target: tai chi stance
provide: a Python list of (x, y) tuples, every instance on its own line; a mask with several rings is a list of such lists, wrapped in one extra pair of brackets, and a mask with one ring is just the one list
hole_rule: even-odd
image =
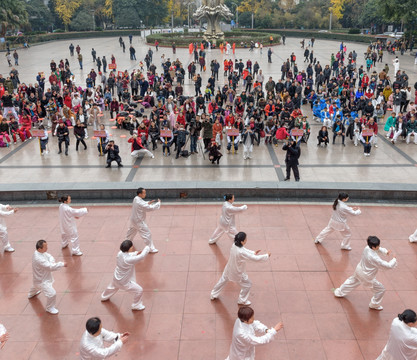
[(0, 325), (0, 351), (4, 347), (6, 343), (9, 338), (9, 335), (5, 327), (1, 324)]
[(217, 299), (220, 293), (228, 281), (238, 282), (241, 287), (240, 294), (238, 300), (238, 304), (245, 305), (249, 305), (252, 303), (248, 300), (252, 283), (249, 279), (246, 273), (246, 260), (259, 261), (267, 261), (271, 254), (258, 255), (261, 250), (253, 251), (245, 248), (244, 246), (247, 242), (247, 235), (243, 232), (239, 232), (235, 237), (234, 243), (230, 251), (230, 256), (223, 273), (220, 279), (211, 292), (211, 300)]
[(58, 310), (55, 308), (56, 302), (56, 292), (52, 285), (54, 281), (52, 274), (52, 272), (68, 265), (64, 262), (57, 262), (56, 264), (54, 257), (47, 252), (48, 248), (48, 243), (44, 240), (39, 240), (36, 244), (36, 250), (32, 258), (33, 280), (33, 284), (28, 294), (28, 298), (30, 299), (37, 296), (42, 290), (47, 299), (46, 311), (52, 314), (58, 314)]
[(156, 210), (160, 208), (161, 202), (158, 198), (158, 200), (145, 201), (146, 194), (146, 190), (143, 188), (138, 188), (137, 192), (137, 196), (134, 198), (130, 220), (130, 223), (126, 237), (126, 239), (132, 241), (135, 236), (137, 232), (139, 232), (145, 243), (150, 249), (149, 253), (157, 253), (158, 251), (155, 247), (153, 243), (151, 233), (145, 221), (146, 217), (146, 212)]
[(6, 252), (14, 252), (15, 250), (10, 244), (8, 239), (8, 235), (6, 223), (4, 218), (7, 216), (11, 215), (18, 211), (18, 209), (16, 208), (12, 208), (12, 207), (8, 205), (4, 205), (0, 204), (0, 237), (2, 241), (1, 248), (1, 253)]
[(409, 241), (412, 242), (417, 242), (417, 229), (413, 234), (409, 236)]
[(327, 226), (320, 233), (315, 240), (315, 244), (321, 243), (328, 235), (334, 231), (338, 231), (342, 233), (343, 239), (341, 245), (341, 249), (346, 250), (351, 250), (350, 242), (351, 234), (350, 228), (347, 224), (347, 215), (350, 214), (357, 215), (361, 214), (361, 210), (357, 207), (349, 207), (346, 203), (349, 199), (348, 193), (339, 193), (338, 198), (334, 201), (333, 208), (333, 213), (331, 218)]
[[(102, 328), (101, 320), (97, 317), (94, 317), (87, 320), (86, 325), (86, 330), (82, 336), (80, 344), (80, 360), (101, 360), (109, 357), (121, 350), (123, 344), (127, 342), (130, 334), (126, 332), (122, 334), (113, 332)], [(108, 347), (104, 347), (104, 341), (111, 343), (113, 344)]]
[(71, 242), (71, 254), (77, 256), (83, 255), (80, 249), (78, 234), (75, 220), (84, 215), (88, 213), (87, 208), (75, 209), (70, 207), (71, 200), (71, 196), (67, 195), (63, 195), (60, 199), (61, 204), (59, 208), (59, 215), (60, 225), (62, 240), (62, 249), (66, 248)]
[(121, 245), (117, 258), (117, 263), (112, 282), (102, 294), (101, 297), (101, 301), (107, 301), (120, 289), (122, 289), (135, 294), (131, 308), (133, 310), (144, 310), (145, 308), (142, 302), (143, 288), (139, 285), (136, 282), (135, 264), (144, 259), (149, 252), (149, 247), (147, 246), (141, 251), (134, 251), (133, 243), (129, 240), (124, 240)]
[(379, 268), (391, 269), (395, 267), (397, 263), (395, 256), (389, 261), (385, 261), (380, 258), (380, 254), (388, 255), (392, 252), (384, 248), (380, 247), (380, 239), (375, 236), (369, 236), (367, 240), (368, 246), (366, 246), (362, 254), (361, 260), (357, 266), (354, 274), (345, 281), (339, 288), (335, 289), (334, 294), (337, 297), (343, 297), (345, 296), (361, 284), (366, 287), (370, 288), (374, 294), (369, 304), (369, 308), (377, 310), (383, 310), (381, 304), (385, 291), (384, 286), (375, 278)]
[(388, 342), (377, 360), (415, 360), (417, 356), (417, 329), (415, 328), (417, 320), (416, 314), (413, 310), (407, 309), (392, 321)]
[(234, 194), (226, 194), (224, 197), (225, 200), (223, 204), (222, 210), (222, 214), (220, 218), (220, 221), (218, 226), (209, 240), (209, 244), (215, 244), (220, 238), (225, 232), (233, 239), (238, 232), (235, 226), (235, 214), (243, 211), (247, 209), (247, 206), (245, 205), (239, 207), (233, 206), (234, 198)]
[[(250, 307), (244, 306), (238, 309), (238, 319), (236, 319), (233, 330), (232, 343), (231, 342), (229, 357), (225, 360), (255, 360), (255, 346), (265, 344), (271, 342), (278, 331), (283, 328), (283, 324), (280, 322), (273, 327), (269, 328), (258, 320), (254, 320), (254, 310)], [(264, 334), (260, 336), (256, 336), (256, 332)]]

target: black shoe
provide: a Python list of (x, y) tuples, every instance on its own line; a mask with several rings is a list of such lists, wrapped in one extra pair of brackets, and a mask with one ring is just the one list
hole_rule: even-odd
[(84, 150), (87, 150), (87, 146), (86, 147), (85, 145)]
[(343, 146), (347, 146), (343, 143), (342, 144)]
[(179, 155), (175, 155), (177, 156), (174, 158), (178, 159), (179, 157)]
[(76, 151), (78, 151), (78, 147), (76, 147)]
[(65, 155), (68, 156), (68, 152), (65, 152)]
[(58, 153), (59, 154), (61, 154), (62, 153), (61, 149)]
[(297, 182), (298, 182), (301, 180), (299, 179), (294, 180)]
[(119, 162), (118, 167), (123, 167), (123, 165), (124, 164), (120, 163)]
[(284, 181), (289, 181), (291, 179), (289, 178), (285, 178)]
[(110, 168), (112, 166), (109, 164), (104, 168)]

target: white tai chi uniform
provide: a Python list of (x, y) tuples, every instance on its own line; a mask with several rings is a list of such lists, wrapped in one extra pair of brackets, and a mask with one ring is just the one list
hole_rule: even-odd
[(412, 242), (417, 242), (417, 229), (413, 234), (409, 236), (409, 241)]
[(417, 356), (417, 330), (415, 327), (411, 327), (406, 324), (397, 317), (392, 322), (388, 342), (380, 355), (376, 360), (415, 360)]
[(146, 212), (155, 210), (159, 209), (161, 204), (159, 201), (151, 204), (144, 200), (138, 196), (136, 196), (133, 201), (132, 211), (130, 219), (130, 224), (126, 235), (126, 239), (132, 241), (135, 236), (137, 232), (139, 232), (145, 243), (150, 248), (150, 252), (154, 252), (158, 250), (156, 250), (152, 240), (151, 233), (145, 221), (146, 217)]
[(325, 227), (317, 237), (315, 241), (317, 243), (321, 243), (328, 235), (334, 231), (338, 231), (342, 233), (343, 239), (341, 245), (341, 249), (351, 249), (350, 244), (351, 232), (349, 227), (347, 224), (347, 214), (357, 215), (361, 214), (361, 210), (354, 210), (342, 201), (338, 199), (338, 203), (326, 228)]
[[(96, 336), (95, 337), (86, 331), (84, 333), (81, 339), (80, 346), (80, 360), (98, 360), (105, 359), (111, 356), (120, 351), (123, 345), (121, 339), (121, 334), (115, 333), (102, 328), (100, 335)], [(110, 347), (104, 347), (104, 341), (109, 342), (114, 342)], [(118, 337), (117, 341), (114, 340)]]
[(374, 294), (369, 305), (370, 308), (378, 308), (381, 304), (385, 291), (384, 286), (375, 278), (379, 268), (393, 269), (397, 263), (396, 257), (387, 262), (380, 258), (379, 254), (387, 255), (388, 251), (387, 249), (381, 247), (377, 250), (373, 250), (368, 246), (366, 246), (362, 254), (361, 260), (357, 266), (354, 274), (345, 281), (341, 286), (335, 290), (335, 296), (339, 297), (343, 297), (349, 293), (361, 284), (366, 287), (371, 288)]
[(230, 251), (230, 256), (223, 273), (220, 279), (211, 292), (211, 298), (216, 299), (229, 280), (240, 284), (241, 288), (240, 294), (238, 299), (238, 303), (247, 305), (251, 304), (248, 300), (251, 287), (252, 284), (246, 273), (246, 260), (259, 261), (267, 261), (269, 257), (268, 254), (260, 255), (256, 255), (254, 251), (247, 249), (243, 246), (239, 247), (233, 244)]
[(4, 218), (7, 216), (14, 214), (14, 210), (10, 210), (9, 211), (10, 207), (9, 205), (4, 205), (0, 204), (0, 237), (2, 241), (2, 246), (0, 252), (2, 253), (5, 251), (14, 251), (9, 242), (6, 223)]
[(135, 264), (142, 260), (149, 252), (149, 248), (147, 245), (139, 255), (138, 252), (125, 252), (119, 251), (117, 258), (117, 263), (112, 282), (102, 294), (101, 297), (102, 301), (106, 301), (120, 289), (130, 292), (135, 293), (132, 305), (132, 309), (138, 310), (142, 310), (145, 308), (142, 303), (143, 288), (139, 285), (136, 282)]
[[(0, 336), (1, 336), (7, 333), (7, 331), (5, 327), (3, 326), (5, 325), (0, 324)], [(0, 342), (0, 347), (2, 344), (2, 342)]]
[[(256, 319), (251, 325), (241, 321), (238, 317), (235, 322), (233, 330), (233, 335), (228, 358), (225, 360), (255, 360), (255, 346), (271, 342), (277, 332), (274, 328), (269, 328)], [(265, 334), (261, 336), (255, 335), (256, 331)]]
[(53, 285), (54, 280), (51, 272), (57, 270), (64, 266), (63, 262), (56, 263), (54, 257), (47, 252), (41, 253), (36, 250), (32, 258), (33, 280), (33, 284), (28, 294), (28, 298), (32, 298), (34, 296), (41, 290), (47, 298), (46, 311), (48, 311), (55, 307), (56, 301), (56, 292), (52, 285)]
[(87, 208), (75, 209), (71, 208), (68, 204), (61, 203), (59, 210), (59, 215), (60, 225), (62, 240), (62, 248), (66, 247), (71, 242), (71, 253), (76, 255), (81, 253), (79, 242), (78, 235), (75, 218), (83, 216), (88, 213)]
[(211, 237), (209, 241), (210, 245), (216, 243), (222, 235), (226, 232), (230, 237), (234, 239), (234, 237), (238, 232), (235, 226), (235, 214), (243, 211), (247, 209), (247, 206), (245, 205), (238, 207), (235, 206), (228, 201), (224, 201), (222, 209), (222, 214), (220, 218), (220, 221), (218, 226)]

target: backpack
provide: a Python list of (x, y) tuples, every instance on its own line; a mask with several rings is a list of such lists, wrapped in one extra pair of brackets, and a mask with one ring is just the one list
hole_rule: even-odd
[(190, 156), (190, 154), (188, 150), (182, 150), (180, 154), (181, 156), (186, 158)]

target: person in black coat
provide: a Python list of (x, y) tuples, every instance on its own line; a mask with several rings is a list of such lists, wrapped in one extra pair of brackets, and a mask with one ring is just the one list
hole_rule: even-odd
[(104, 150), (104, 154), (107, 154), (107, 164), (106, 168), (110, 168), (113, 161), (117, 161), (118, 167), (123, 167), (121, 158), (119, 155), (119, 148), (116, 144), (115, 146), (114, 140), (110, 140), (106, 146)]
[(318, 146), (320, 146), (323, 142), (325, 146), (327, 146), (329, 142), (329, 136), (328, 131), (326, 126), (323, 126), (319, 132), (317, 137), (318, 141), (317, 147)]
[(295, 141), (291, 139), (283, 146), (282, 150), (287, 151), (285, 159), (286, 167), (286, 176), (285, 181), (290, 180), (290, 176), (291, 170), (292, 169), (294, 174), (295, 180), (298, 182), (300, 179), (298, 167), (299, 161), (298, 163), (298, 159), (301, 153), (299, 145), (300, 144)]
[(57, 129), (57, 133), (59, 150), (58, 154), (62, 154), (62, 144), (64, 141), (65, 145), (65, 154), (67, 157), (68, 153), (68, 147), (70, 142), (69, 137), (69, 132), (67, 127), (62, 120), (59, 120), (59, 125)]

